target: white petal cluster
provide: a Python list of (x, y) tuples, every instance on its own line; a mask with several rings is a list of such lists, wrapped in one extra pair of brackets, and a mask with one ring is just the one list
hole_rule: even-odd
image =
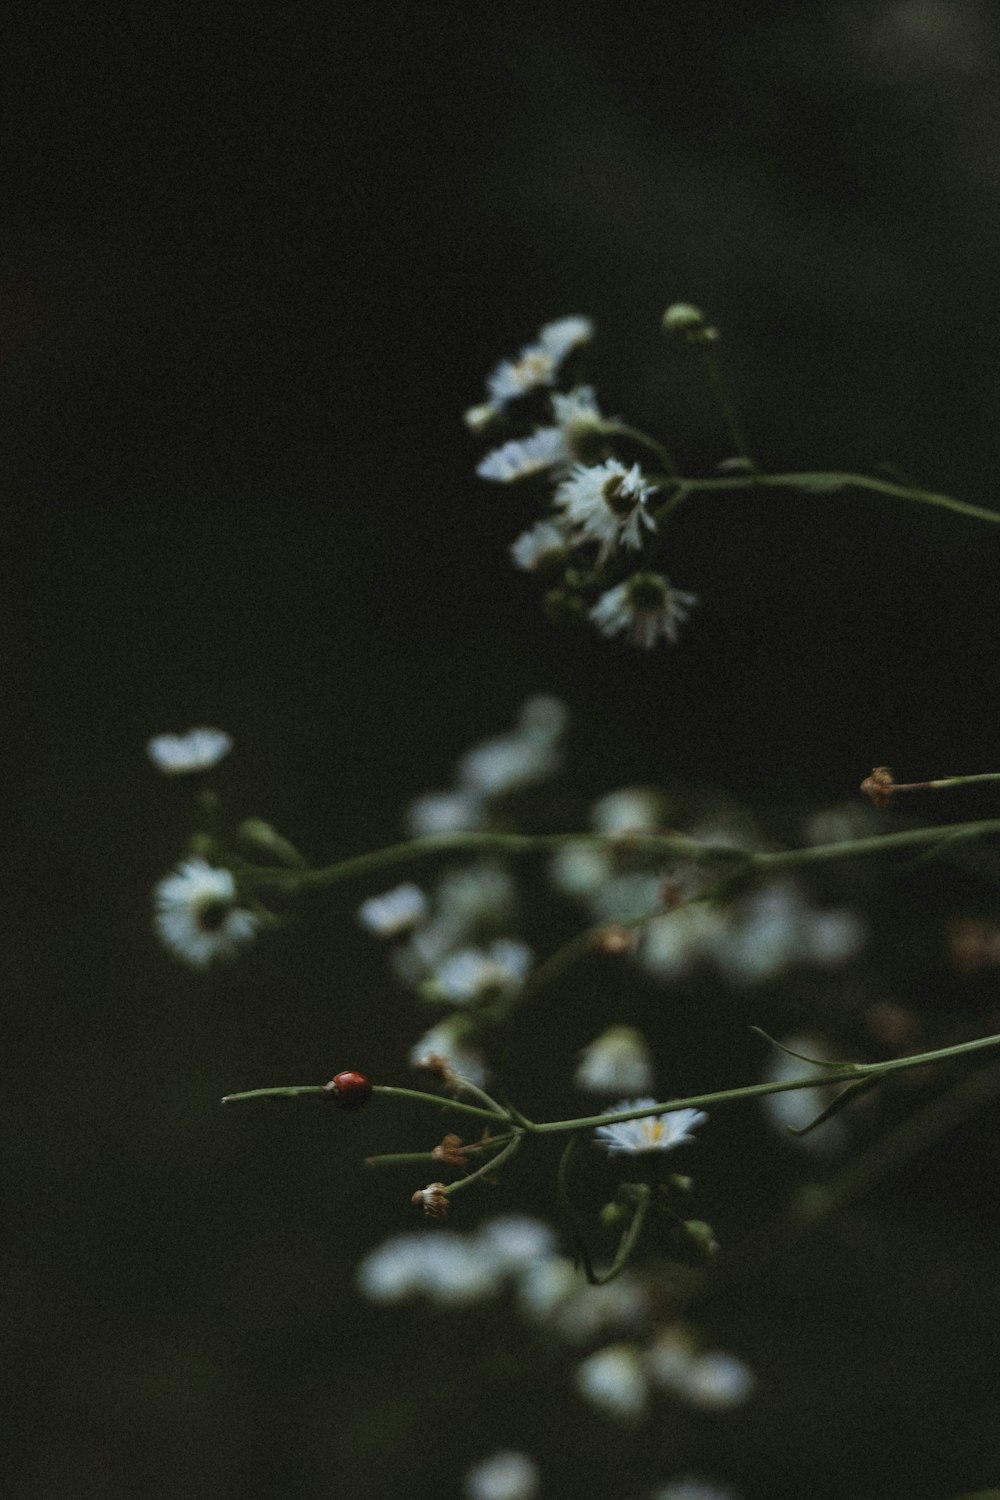
[(479, 1462), (466, 1473), (463, 1486), (464, 1500), (534, 1500), (539, 1493), (540, 1477), (537, 1465), (525, 1454), (511, 1450), (502, 1450)]
[(519, 535), (509, 548), (510, 556), (517, 567), (523, 571), (534, 571), (565, 554), (568, 543), (567, 533), (558, 520), (546, 519), (535, 523), (533, 527)]
[(629, 1342), (605, 1346), (577, 1365), (574, 1378), (578, 1392), (593, 1406), (605, 1415), (622, 1422), (630, 1423), (641, 1419), (646, 1413), (649, 1393), (640, 1350)]
[(618, 460), (610, 459), (596, 466), (576, 465), (570, 477), (555, 488), (554, 503), (563, 513), (567, 525), (574, 529), (579, 539), (591, 540), (600, 543), (599, 559), (603, 560), (618, 544), (636, 551), (642, 544), (642, 527), (654, 531), (657, 525), (647, 507), (647, 501), (654, 489), (644, 479), (637, 464), (627, 470)]
[(485, 455), (475, 469), (480, 478), (501, 483), (510, 483), (553, 469), (566, 467), (571, 459), (561, 429), (557, 427), (538, 428), (528, 438), (511, 440)]
[[(632, 1154), (667, 1150), (695, 1141), (692, 1131), (707, 1122), (708, 1117), (704, 1112), (694, 1109), (683, 1109), (600, 1126), (595, 1129), (595, 1140), (612, 1154)], [(622, 1099), (607, 1110), (609, 1114), (648, 1107), (654, 1110), (658, 1101), (651, 1098)]]
[(630, 642), (644, 649), (652, 649), (661, 638), (675, 644), (678, 636), (678, 626), (686, 620), (690, 609), (698, 602), (694, 594), (674, 588), (663, 575), (651, 573), (637, 573), (623, 583), (603, 593), (588, 614), (602, 635), (611, 637), (624, 634)]
[(259, 922), (254, 914), (238, 905), (235, 880), (230, 870), (211, 866), (201, 858), (191, 858), (159, 883), (154, 890), (154, 926), (163, 944), (178, 958), (197, 968), (205, 968), (217, 960), (231, 960), (255, 938)]
[(664, 1392), (677, 1396), (698, 1409), (716, 1411), (732, 1410), (744, 1404), (756, 1389), (756, 1380), (750, 1368), (736, 1356), (726, 1351), (699, 1349), (684, 1328), (672, 1327), (661, 1331), (645, 1351), (645, 1367), (653, 1383)]
[(443, 1064), (446, 1069), (480, 1088), (486, 1083), (487, 1071), (483, 1054), (476, 1048), (467, 1044), (463, 1038), (463, 1032), (451, 1017), (428, 1030), (410, 1049), (408, 1059), (410, 1066), (419, 1070), (431, 1069)]
[(423, 890), (410, 881), (401, 884), (382, 894), (366, 900), (358, 910), (358, 919), (361, 925), (377, 936), (394, 937), (411, 930), (425, 919), (429, 907), (428, 898)]
[(182, 734), (162, 734), (149, 739), (146, 748), (148, 757), (154, 766), (164, 774), (174, 776), (194, 773), (210, 769), (222, 760), (232, 748), (233, 740), (225, 731), (201, 726)]
[(657, 1489), (651, 1496), (651, 1500), (740, 1500), (735, 1491), (702, 1480), (693, 1476), (685, 1476)]
[(546, 324), (540, 329), (535, 341), (521, 349), (516, 359), (501, 361), (488, 376), (486, 384), (489, 400), (484, 406), (472, 408), (466, 415), (466, 423), (474, 430), (478, 430), (510, 402), (539, 388), (551, 385), (561, 365), (572, 350), (592, 338), (594, 330), (591, 320), (583, 316), (568, 316)]
[(471, 1235), (445, 1228), (396, 1235), (368, 1253), (357, 1268), (357, 1282), (360, 1292), (371, 1301), (388, 1305), (421, 1298), (438, 1307), (451, 1309), (493, 1299), (531, 1262), (527, 1257), (548, 1254), (553, 1236), (547, 1225), (521, 1216), (509, 1216), (488, 1221)]
[(464, 1005), (509, 994), (522, 986), (531, 966), (534, 957), (527, 945), (515, 939), (498, 939), (486, 949), (464, 948), (448, 956), (435, 970), (431, 980), (434, 992), (454, 1004)]
[(641, 1033), (633, 1027), (618, 1025), (608, 1028), (582, 1051), (574, 1079), (576, 1086), (585, 1091), (597, 1094), (643, 1094), (653, 1086), (653, 1061), (648, 1045)]

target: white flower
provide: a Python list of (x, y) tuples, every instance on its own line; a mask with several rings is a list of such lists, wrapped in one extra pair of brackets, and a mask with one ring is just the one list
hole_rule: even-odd
[(578, 1088), (595, 1093), (619, 1094), (623, 1092), (639, 1094), (653, 1085), (653, 1066), (650, 1051), (641, 1033), (633, 1027), (618, 1025), (607, 1029), (582, 1051), (574, 1080)]
[[(708, 1117), (704, 1112), (694, 1109), (682, 1109), (662, 1114), (599, 1126), (595, 1132), (596, 1139), (611, 1153), (639, 1153), (671, 1149), (694, 1140), (692, 1131), (706, 1122)], [(649, 1106), (652, 1111), (658, 1102), (651, 1098), (622, 1099), (607, 1112), (616, 1113)]]
[(146, 747), (149, 758), (157, 769), (168, 775), (188, 774), (212, 768), (232, 749), (233, 739), (225, 732), (217, 729), (202, 727), (191, 729), (184, 735), (164, 734), (150, 738)]
[(569, 721), (569, 710), (566, 704), (556, 696), (542, 693), (533, 695), (525, 700), (519, 712), (517, 726), (519, 733), (552, 743), (565, 731)]
[(569, 454), (560, 427), (537, 428), (528, 438), (509, 441), (486, 454), (476, 467), (476, 473), (483, 479), (504, 483), (510, 483), (555, 468), (563, 468), (569, 464)]
[[(516, 360), (505, 360), (498, 364), (487, 379), (487, 389), (492, 409), (499, 409), (509, 402), (542, 386), (551, 385), (559, 367), (571, 350), (593, 336), (593, 324), (587, 317), (573, 316), (560, 319), (545, 325), (539, 332), (537, 341), (522, 348)], [(466, 420), (470, 426), (481, 425), (483, 421), (478, 408), (473, 408), (474, 420), (467, 413)]]
[(614, 836), (631, 832), (655, 832), (660, 825), (663, 812), (663, 797), (657, 790), (645, 787), (626, 787), (607, 794), (590, 807), (590, 822), (597, 833)]
[(399, 885), (384, 893), (366, 900), (358, 910), (358, 921), (369, 931), (379, 936), (395, 936), (411, 929), (422, 921), (426, 915), (428, 907), (427, 895), (411, 881)]
[(607, 425), (598, 407), (594, 390), (589, 386), (578, 386), (566, 394), (553, 393), (551, 401), (554, 416), (566, 443), (570, 449), (593, 433), (603, 431)]
[(470, 790), (457, 790), (452, 792), (429, 793), (416, 798), (409, 806), (406, 813), (406, 827), (411, 836), (420, 837), (443, 833), (476, 831), (483, 825), (484, 811), (481, 799)]
[(567, 535), (556, 520), (541, 520), (528, 530), (520, 534), (510, 546), (509, 553), (516, 567), (524, 571), (534, 571), (550, 560), (558, 559), (565, 553), (568, 543)]
[(738, 1500), (736, 1493), (728, 1488), (720, 1488), (690, 1475), (678, 1480), (673, 1481), (655, 1491), (650, 1500)]
[(554, 1249), (555, 1237), (552, 1228), (543, 1222), (525, 1215), (510, 1214), (488, 1220), (479, 1227), (476, 1239), (496, 1260), (501, 1270), (507, 1273), (516, 1273), (550, 1255)]
[(517, 1301), (519, 1309), (524, 1315), (538, 1322), (546, 1322), (558, 1307), (579, 1292), (579, 1274), (571, 1261), (558, 1255), (552, 1255), (525, 1265), (517, 1285)]
[(254, 914), (236, 904), (236, 886), (232, 873), (227, 869), (213, 867), (201, 858), (192, 858), (181, 865), (178, 870), (160, 881), (154, 892), (155, 913), (154, 925), (164, 945), (180, 958), (196, 967), (204, 968), (217, 959), (232, 960), (255, 936), (259, 921)]
[(477, 1464), (466, 1473), (463, 1490), (465, 1500), (534, 1500), (539, 1492), (539, 1471), (533, 1460), (525, 1454), (510, 1450), (498, 1452)]
[(567, 842), (557, 849), (549, 865), (549, 878), (554, 887), (564, 894), (577, 897), (590, 895), (610, 879), (612, 875), (612, 866), (605, 852), (598, 847)]
[(576, 1368), (575, 1383), (581, 1395), (605, 1414), (624, 1421), (631, 1421), (642, 1417), (647, 1406), (648, 1388), (639, 1353), (635, 1346), (624, 1342), (607, 1346), (588, 1357)]
[(745, 1403), (754, 1390), (756, 1382), (752, 1370), (734, 1355), (719, 1351), (715, 1351), (696, 1356), (679, 1391), (691, 1404), (702, 1409), (720, 1411), (733, 1409)]
[(434, 974), (432, 983), (440, 996), (456, 1004), (464, 1004), (512, 992), (521, 986), (530, 968), (533, 957), (530, 949), (519, 940), (497, 939), (488, 949), (466, 948), (452, 954), (441, 963)]
[(715, 945), (726, 932), (727, 918), (721, 910), (704, 903), (694, 902), (679, 907), (651, 920), (643, 929), (638, 955), (641, 966), (658, 979), (671, 979), (686, 973), (701, 959), (712, 952)]
[(618, 542), (634, 551), (642, 545), (641, 527), (655, 531), (656, 524), (645, 503), (655, 488), (643, 480), (638, 464), (626, 469), (618, 460), (610, 459), (596, 466), (576, 465), (571, 476), (557, 487), (553, 502), (563, 510), (567, 524), (576, 528), (581, 538), (600, 542), (600, 560), (606, 558)]
[(679, 624), (686, 620), (689, 608), (697, 603), (697, 595), (673, 588), (662, 574), (636, 573), (625, 582), (604, 593), (588, 614), (603, 635), (610, 637), (625, 633), (632, 644), (651, 650), (661, 636), (672, 643), (676, 643)]
[(409, 1051), (408, 1060), (411, 1067), (425, 1069), (434, 1065), (435, 1059), (441, 1062), (454, 1073), (478, 1086), (482, 1086), (486, 1080), (486, 1068), (482, 1053), (463, 1044), (461, 1031), (450, 1019), (446, 1019), (425, 1033)]
[(599, 1286), (581, 1285), (577, 1274), (575, 1292), (555, 1307), (548, 1321), (557, 1334), (568, 1343), (584, 1345), (602, 1337), (639, 1332), (649, 1317), (649, 1302), (645, 1290), (639, 1281), (626, 1272), (613, 1281)]
[(522, 707), (517, 728), (514, 732), (480, 742), (463, 755), (457, 766), (459, 781), (476, 795), (486, 798), (514, 791), (546, 779), (558, 771), (562, 763), (556, 743), (565, 725), (567, 710), (560, 700), (542, 694), (526, 701)]
[(439, 1307), (467, 1306), (492, 1298), (500, 1289), (496, 1258), (473, 1242), (447, 1229), (428, 1229), (421, 1232), (395, 1236), (368, 1253), (360, 1263), (356, 1273), (359, 1290), (371, 1301), (391, 1305), (420, 1295)]

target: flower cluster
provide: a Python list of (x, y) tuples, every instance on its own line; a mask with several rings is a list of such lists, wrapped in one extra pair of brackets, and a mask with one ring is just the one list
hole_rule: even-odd
[(543, 420), (521, 436), (509, 437), (480, 460), (475, 471), (484, 481), (508, 485), (542, 478), (550, 487), (551, 510), (515, 539), (509, 551), (516, 567), (549, 579), (548, 608), (556, 618), (587, 620), (605, 637), (622, 636), (631, 643), (649, 650), (661, 640), (673, 643), (697, 597), (672, 585), (664, 574), (652, 566), (662, 542), (655, 504), (658, 491), (672, 480), (668, 473), (648, 474), (630, 452), (638, 440), (645, 460), (653, 451), (663, 469), (666, 454), (619, 421), (602, 415), (593, 388), (582, 384), (562, 393), (553, 389), (561, 364), (594, 331), (588, 318), (569, 316), (547, 325), (515, 361), (503, 361), (486, 380), (490, 401), (466, 412), (466, 424), (475, 431), (540, 414)]

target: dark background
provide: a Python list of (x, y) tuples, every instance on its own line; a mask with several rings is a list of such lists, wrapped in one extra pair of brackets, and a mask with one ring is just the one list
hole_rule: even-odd
[[(997, 1481), (996, 1229), (977, 1179), (996, 1165), (987, 1125), (785, 1260), (717, 1315), (716, 1336), (763, 1368), (764, 1397), (731, 1423), (680, 1417), (643, 1447), (586, 1418), (557, 1375), (548, 1407), (526, 1381), (470, 1396), (466, 1325), (370, 1311), (349, 1290), (359, 1251), (409, 1221), (399, 1183), (361, 1175), (358, 1156), (400, 1143), (400, 1119), (337, 1121), (311, 1110), (218, 1115), (227, 1088), (317, 1078), (347, 1063), (398, 1077), (413, 1017), (354, 926), (349, 892), (230, 971), (192, 976), (158, 950), (149, 931), (149, 891), (183, 846), (186, 790), (154, 780), (142, 750), (151, 732), (217, 722), (238, 741), (220, 779), (227, 806), (268, 817), (321, 862), (394, 839), (408, 798), (445, 782), (457, 751), (509, 722), (527, 692), (556, 691), (571, 704), (578, 801), (611, 785), (666, 778), (715, 784), (770, 816), (792, 803), (843, 800), (876, 760), (914, 776), (996, 768), (997, 531), (961, 518), (860, 494), (701, 501), (677, 520), (671, 575), (702, 598), (680, 649), (646, 656), (550, 628), (504, 549), (530, 519), (520, 499), (479, 484), (460, 412), (481, 397), (484, 372), (552, 316), (588, 312), (600, 331), (587, 362), (605, 408), (667, 435), (691, 472), (706, 472), (729, 448), (696, 366), (657, 330), (668, 302), (693, 299), (709, 310), (758, 456), (771, 469), (896, 467), (920, 483), (997, 507), (996, 261), (1000, 240), (1000, 36), (991, 7), (973, 2), (729, 6), (702, 2), (526, 20), (482, 6), (357, 7), (330, 20), (305, 7), (44, 6), (6, 43), (0, 265), (8, 786), (5, 1010), (11, 1021), (2, 1158), (9, 1231), (2, 1276), (16, 1497), (322, 1495), (363, 1482), (370, 1493), (455, 1494), (463, 1467), (499, 1440), (541, 1451), (555, 1412), (567, 1441), (545, 1459), (549, 1494), (634, 1493), (681, 1467), (709, 1469), (756, 1497), (950, 1496)], [(694, 1049), (684, 1084), (747, 1081), (751, 1055), (727, 1035), (750, 1016), (709, 1011), (714, 1058)], [(741, 1184), (739, 1133), (729, 1135), (734, 1233), (753, 1221), (760, 1168)], [(927, 819), (989, 815), (995, 803), (965, 792)], [(499, 1207), (525, 1201), (512, 1180)], [(540, 1177), (527, 1206), (549, 1203)]]

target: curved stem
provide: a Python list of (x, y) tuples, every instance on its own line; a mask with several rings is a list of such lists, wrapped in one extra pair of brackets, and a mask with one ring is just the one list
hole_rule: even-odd
[(746, 1086), (676, 1099), (655, 1106), (566, 1120), (533, 1124), (528, 1128), (536, 1134), (579, 1132), (605, 1125), (643, 1118), (688, 1108), (700, 1108), (788, 1091), (829, 1086), (830, 1082), (847, 1083), (862, 1079), (878, 1079), (891, 1073), (905, 1071), (980, 1051), (1000, 1047), (1000, 1035), (993, 1035), (932, 1051), (878, 1063), (845, 1065), (835, 1072), (828, 1071), (815, 1077)]
[[(777, 474), (755, 473), (751, 475), (728, 476), (715, 478), (685, 479), (678, 481), (683, 494), (735, 491), (756, 488), (789, 488), (807, 492), (855, 488), (938, 507), (977, 519), (1000, 524), (1000, 513), (941, 494), (869, 476), (837, 471), (833, 472), (804, 472)], [(671, 509), (674, 501), (668, 500), (665, 505)], [(653, 514), (659, 520), (659, 511)]]

